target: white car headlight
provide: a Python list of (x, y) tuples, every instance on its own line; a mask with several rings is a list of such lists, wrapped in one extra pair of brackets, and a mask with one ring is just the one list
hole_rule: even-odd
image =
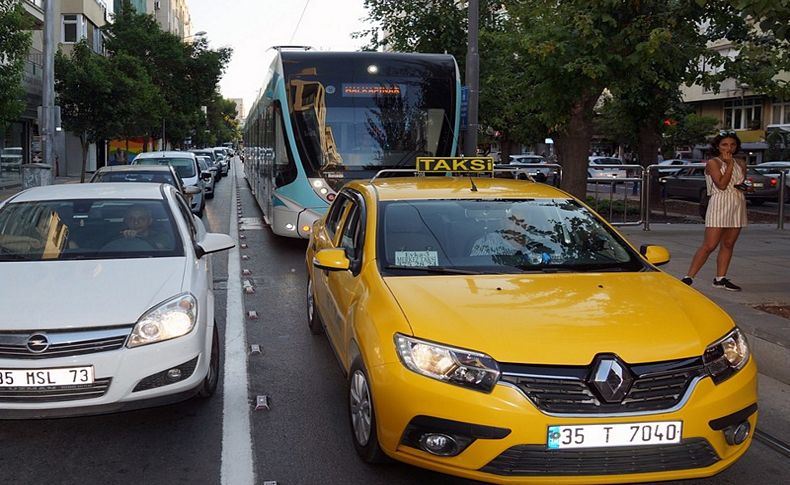
[(185, 293), (165, 301), (146, 312), (138, 321), (133, 330), (126, 346), (131, 348), (171, 339), (188, 334), (194, 328), (197, 318), (197, 301), (190, 293)]
[(484, 392), (490, 392), (498, 380), (500, 372), (496, 361), (488, 355), (476, 352), (454, 348), (401, 335), (396, 333), (395, 341), (398, 354), (403, 364), (412, 371), (428, 377)]
[(704, 362), (715, 384), (717, 384), (729, 378), (746, 365), (749, 359), (750, 352), (747, 340), (741, 331), (737, 327), (725, 336), (707, 348), (703, 357)]

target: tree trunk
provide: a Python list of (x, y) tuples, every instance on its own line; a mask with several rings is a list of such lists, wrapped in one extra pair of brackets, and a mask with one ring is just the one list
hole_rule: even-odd
[(589, 150), (592, 137), (592, 121), (593, 109), (600, 93), (596, 94), (588, 94), (577, 102), (572, 108), (568, 122), (564, 130), (554, 135), (555, 145), (559, 162), (562, 166), (563, 172), (561, 184), (561, 188), (581, 200), (585, 200), (587, 191), (587, 173)]
[(86, 133), (82, 133), (80, 137), (81, 146), (82, 150), (82, 163), (80, 177), (80, 182), (83, 183), (85, 182), (86, 169), (87, 167), (88, 149), (89, 145)]
[[(657, 163), (657, 156), (659, 148), (661, 144), (661, 137), (656, 120), (647, 120), (641, 124), (638, 133), (638, 142), (637, 153), (639, 162), (642, 167), (646, 167)], [(660, 204), (660, 189), (658, 181), (658, 173), (655, 169), (651, 175), (650, 188), (648, 208), (657, 208)]]

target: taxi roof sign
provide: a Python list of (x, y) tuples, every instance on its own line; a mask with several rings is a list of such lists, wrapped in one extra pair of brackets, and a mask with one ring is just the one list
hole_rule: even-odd
[(416, 162), (416, 172), (469, 172), (473, 173), (490, 172), (494, 172), (494, 161), (493, 157), (417, 157)]

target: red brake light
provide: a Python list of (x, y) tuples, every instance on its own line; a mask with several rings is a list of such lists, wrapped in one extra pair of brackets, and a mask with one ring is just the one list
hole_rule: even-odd
[(773, 178), (771, 178), (770, 181), (770, 185), (773, 186), (777, 185), (777, 179)]

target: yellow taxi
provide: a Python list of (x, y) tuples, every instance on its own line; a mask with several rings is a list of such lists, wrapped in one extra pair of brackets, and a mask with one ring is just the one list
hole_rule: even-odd
[(667, 249), (656, 246), (634, 247), (586, 205), (559, 189), (534, 182), (481, 177), (443, 176), (382, 177), (348, 183), (323, 218), (315, 223), (306, 256), (308, 275), (307, 300), (309, 328), (314, 334), (325, 333), (347, 377), (350, 426), (357, 453), (368, 463), (387, 457), (448, 474), (494, 483), (620, 483), (710, 477), (731, 465), (748, 450), (757, 418), (757, 370), (743, 333), (727, 313), (696, 291), (655, 267), (670, 261)]

